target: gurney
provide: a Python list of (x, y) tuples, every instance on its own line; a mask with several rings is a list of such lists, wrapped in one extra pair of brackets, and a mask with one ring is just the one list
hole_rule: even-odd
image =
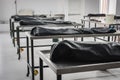
[[(86, 21), (89, 25), (89, 27), (93, 27), (93, 26), (90, 25), (93, 24), (94, 24), (94, 28), (95, 27), (98, 27), (98, 25), (102, 25), (104, 27), (113, 27), (117, 29), (118, 30), (119, 30), (120, 20), (119, 22), (120, 16), (115, 15), (114, 18), (114, 22), (112, 23), (108, 23), (104, 20), (106, 16), (106, 14), (88, 14), (88, 15), (83, 18), (85, 19), (81, 19), (81, 21), (85, 28)], [(112, 37), (112, 40), (116, 41), (116, 36), (115, 38), (113, 38), (115, 37)], [(111, 37), (108, 37), (108, 41), (109, 39)], [(86, 19), (87, 18), (89, 19)], [(96, 39), (95, 38), (95, 40), (96, 40)]]
[(58, 62), (78, 62), (82, 63), (80, 62), (87, 63), (99, 63), (103, 62), (101, 63), (116, 61), (120, 61), (120, 44), (115, 42), (105, 42), (107, 43), (103, 42), (87, 42), (71, 41), (65, 40), (63, 41), (62, 41), (57, 44), (52, 46), (50, 53), (50, 58), (53, 62), (57, 63)]
[[(56, 20), (59, 19), (59, 17), (56, 18), (56, 17), (49, 17), (47, 18), (46, 16), (45, 18), (39, 16), (19, 16), (20, 18), (18, 18), (18, 21), (12, 22), (12, 24), (10, 24), (12, 26), (10, 27), (10, 34), (11, 34), (12, 40), (15, 47), (15, 40), (14, 40), (15, 39), (16, 26), (15, 26), (15, 23), (17, 23), (19, 27), (20, 26), (20, 27), (35, 27), (35, 26), (45, 25), (46, 24), (50, 23), (50, 24), (56, 24), (57, 25), (59, 24), (60, 25), (59, 23), (60, 23), (60, 21), (57, 21), (57, 22), (59, 22), (59, 23), (56, 23)], [(63, 23), (61, 24), (61, 26), (64, 26), (64, 25), (62, 25)], [(61, 22), (64, 22), (64, 21), (61, 21)], [(71, 25), (70, 21), (69, 23)], [(68, 22), (65, 22), (68, 23)], [(18, 16), (17, 16), (18, 17)], [(65, 24), (65, 23), (64, 23)], [(68, 24), (67, 25), (68, 25)]]
[(79, 62), (69, 62), (71, 61), (67, 62), (55, 62), (51, 61), (50, 56), (50, 52), (47, 52), (43, 50), (42, 51), (40, 50), (37, 52), (36, 53), (39, 57), (40, 58), (39, 61), (40, 65), (39, 63), (40, 69), (40, 80), (44, 80), (43, 76), (45, 76), (45, 74), (43, 74), (44, 70), (43, 67), (44, 69), (43, 62), (44, 62), (48, 65), (51, 70), (56, 74), (57, 78), (56, 80), (62, 80), (62, 76), (63, 74), (67, 74), (81, 72), (91, 71), (98, 70), (105, 70), (115, 68), (119, 68), (120, 66), (120, 61), (118, 60), (119, 61), (104, 62), (81, 62), (83, 61)]
[(9, 21), (10, 25), (11, 38), (12, 36), (12, 31), (14, 28), (14, 24), (17, 23), (18, 23), (22, 20), (36, 20), (40, 17), (43, 18), (41, 17), (46, 18), (42, 16), (40, 16), (32, 15), (34, 16), (30, 15), (32, 16), (28, 15), (15, 15), (11, 16), (11, 17)]
[[(32, 71), (31, 74), (32, 72), (32, 80), (34, 80), (35, 75), (34, 77), (34, 71), (36, 68), (40, 68), (39, 67), (34, 65), (34, 48), (36, 47), (34, 43), (35, 40), (37, 40), (41, 39), (39, 40), (44, 39), (59, 38), (64, 38), (62, 37), (66, 38), (70, 38), (77, 37), (82, 39), (82, 41), (84, 37), (98, 37), (103, 36), (101, 37), (106, 36), (119, 36), (120, 34), (120, 32), (118, 31), (114, 33), (100, 34), (73, 34), (69, 35), (71, 34), (67, 35), (51, 35), (37, 36), (32, 35), (28, 32), (26, 32), (26, 36), (27, 42), (26, 41), (27, 45), (27, 65), (28, 63), (27, 67), (28, 65), (27, 70), (27, 75), (28, 77), (30, 73), (29, 69), (33, 70)], [(31, 63), (30, 65), (29, 56), (29, 47), (32, 47), (31, 48), (30, 52), (31, 50)], [(42, 45), (38, 47), (42, 47), (45, 45)], [(29, 46), (29, 42), (31, 45)], [(57, 71), (59, 70), (55, 70), (53, 71)], [(52, 46), (50, 45), (49, 45), (47, 46)], [(75, 71), (77, 71), (76, 69)]]
[[(19, 55), (18, 59), (20, 59), (20, 52), (21, 48), (26, 48), (20, 45), (20, 41), (21, 35), (20, 37), (20, 32), (26, 32), (27, 30), (27, 32), (31, 30), (33, 27), (38, 26), (45, 27), (54, 28), (52, 27), (56, 28), (60, 27), (59, 28), (71, 27), (72, 28), (78, 28), (79, 26), (83, 26), (82, 25), (74, 22), (66, 21), (48, 21), (44, 20), (46, 21), (42, 20), (43, 21), (39, 23), (42, 25), (29, 25), (29, 24), (28, 20), (27, 22), (26, 20), (27, 24), (25, 23), (24, 25), (18, 26), (16, 27), (16, 31), (17, 37), (16, 35), (17, 43), (17, 52)], [(24, 38), (25, 40), (25, 37), (21, 37)], [(33, 24), (33, 23), (29, 23), (31, 24)], [(27, 26), (26, 27), (26, 25), (27, 25)]]
[[(93, 14), (91, 13), (89, 14), (85, 16), (84, 15), (84, 19), (82, 19), (82, 23), (85, 24), (85, 21), (84, 20), (94, 21), (99, 22), (101, 21), (97, 20), (95, 19), (98, 18), (96, 19), (103, 18), (107, 15), (103, 14)], [(90, 29), (91, 26), (91, 22), (88, 22), (89, 26)], [(96, 23), (95, 26), (96, 28)]]
[[(119, 59), (120, 55), (120, 50), (117, 50), (120, 48), (120, 44), (116, 43), (102, 43), (98, 42), (100, 43), (92, 42), (94, 43), (88, 42), (87, 43), (85, 42), (75, 42), (75, 43), (70, 41), (63, 41), (59, 43), (58, 42), (57, 46), (55, 45), (54, 44), (55, 48), (53, 46), (52, 52), (51, 50), (46, 52), (45, 50), (40, 50), (37, 52), (36, 53), (39, 57), (40, 74), (40, 80), (44, 80), (43, 77), (44, 76), (43, 72), (44, 72), (43, 70), (44, 66), (43, 62), (45, 62), (52, 71), (57, 75), (57, 79), (55, 80), (62, 80), (62, 75), (64, 74), (80, 72), (90, 71), (99, 70), (105, 70), (115, 68), (119, 68), (120, 66), (120, 57)], [(103, 49), (107, 48), (106, 49), (106, 50), (108, 49), (107, 45), (111, 47), (113, 49), (109, 49), (111, 50), (114, 49), (112, 50), (116, 49), (117, 51), (113, 53), (106, 55), (108, 52), (109, 54), (109, 52), (103, 51), (103, 52), (102, 54), (100, 50), (100, 54), (99, 51), (95, 50), (96, 47), (93, 47), (95, 46), (100, 47)], [(97, 51), (98, 53), (91, 55), (93, 53), (86, 53), (85, 51), (89, 50), (88, 49), (88, 47), (93, 48), (94, 48), (93, 51)], [(72, 52), (68, 53), (66, 53), (70, 51), (67, 49), (63, 49), (63, 51), (61, 51), (61, 48), (67, 48), (68, 46), (70, 50), (71, 48), (73, 52), (73, 55)], [(84, 56), (82, 52), (79, 52), (81, 47), (79, 46), (84, 46), (81, 48), (85, 49), (83, 51), (85, 55)], [(78, 58), (79, 57), (82, 59), (77, 60)], [(56, 56), (52, 56), (54, 55), (52, 54), (56, 54)], [(58, 51), (60, 53), (57, 53), (57, 49)], [(67, 55), (63, 57), (62, 55)], [(107, 58), (109, 57), (111, 56), (112, 57), (111, 58)], [(76, 43), (79, 45), (76, 46)], [(104, 53), (104, 52), (107, 53), (105, 55)], [(78, 47), (79, 49), (79, 50), (77, 49)], [(79, 54), (77, 53), (78, 51), (79, 53)], [(58, 54), (59, 56), (59, 57), (57, 56)], [(55, 60), (54, 62), (55, 59), (56, 58), (56, 62)], [(62, 45), (63, 47), (60, 46)], [(78, 50), (77, 52), (75, 51)], [(114, 57), (113, 59), (112, 56)], [(59, 61), (57, 61), (58, 60), (59, 58)], [(95, 45), (93, 46), (91, 45)], [(94, 59), (93, 57), (94, 55)], [(52, 57), (56, 57), (54, 58)], [(97, 55), (98, 54), (100, 55)], [(77, 56), (78, 55), (80, 56)], [(51, 59), (52, 58), (54, 59)], [(99, 59), (101, 60), (98, 60)]]
[[(10, 35), (11, 35), (11, 37), (14, 37), (14, 32), (16, 29), (15, 29), (15, 25), (16, 23), (19, 24), (22, 21), (22, 23), (24, 23), (24, 21), (31, 21), (32, 22), (32, 21), (35, 22), (35, 23), (33, 23), (32, 25), (34, 24), (34, 25), (39, 25), (41, 21), (38, 21), (38, 20), (45, 20), (45, 21), (47, 20), (47, 21), (56, 21), (57, 19), (63, 20), (61, 19), (61, 17), (58, 17), (58, 16), (57, 17), (47, 17), (45, 15), (33, 15), (33, 16), (30, 16), (30, 15), (22, 15), (20, 16), (20, 15), (14, 15), (14, 16), (11, 16), (10, 20), (9, 21), (10, 22)], [(36, 22), (38, 23), (36, 24)], [(28, 23), (27, 23), (28, 26)], [(29, 25), (30, 25), (30, 22)], [(36, 21), (36, 22), (35, 22)]]
[[(114, 20), (116, 21), (113, 24), (108, 24), (103, 21), (100, 20), (104, 20), (106, 16), (106, 14), (88, 14), (88, 15), (84, 16), (84, 19), (82, 19), (82, 23), (85, 24), (85, 22), (88, 22), (89, 23), (89, 27), (91, 27), (91, 23), (94, 23), (96, 28), (97, 27), (97, 24), (102, 24), (104, 26), (108, 25), (108, 26), (120, 25), (118, 24), (119, 22), (117, 20), (119, 20), (120, 19), (120, 16), (117, 15), (114, 16)], [(117, 22), (116, 22), (117, 21)]]

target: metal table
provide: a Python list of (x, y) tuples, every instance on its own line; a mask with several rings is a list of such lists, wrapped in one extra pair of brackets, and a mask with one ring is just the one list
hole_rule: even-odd
[[(34, 78), (34, 70), (35, 68), (39, 68), (39, 66), (34, 66), (34, 48), (35, 44), (34, 46), (34, 40), (42, 39), (46, 39), (57, 38), (64, 38), (62, 37), (66, 38), (77, 37), (81, 37), (83, 42), (83, 37), (94, 37), (107, 36), (120, 36), (120, 31), (115, 32), (117, 33), (113, 33), (101, 34), (83, 34), (69, 35), (56, 35), (42, 36), (33, 36), (29, 34), (31, 33), (27, 32), (26, 33), (26, 39), (27, 43), (26, 41), (27, 45), (27, 76), (29, 76), (30, 70), (29, 70), (31, 67), (32, 75), (32, 80), (34, 80), (35, 76)], [(29, 41), (31, 44), (30, 48), (31, 46), (31, 65), (29, 60), (29, 58), (30, 60), (29, 55)], [(58, 77), (60, 77), (59, 75)], [(59, 78), (58, 80), (60, 80)]]
[[(35, 26), (35, 25), (21, 26), (17, 26), (16, 29), (16, 33), (17, 47), (17, 54), (19, 55), (18, 58), (19, 60), (21, 58), (20, 53), (20, 49), (22, 48), (26, 48), (26, 46), (21, 46), (20, 43), (20, 38), (22, 38), (27, 39), (24, 37), (20, 37), (20, 32), (24, 32), (28, 31), (26, 32), (31, 31), (32, 28), (34, 27), (41, 27), (39, 26), (46, 28), (44, 27), (54, 28), (52, 27), (59, 28), (65, 28), (65, 27), (69, 28), (67, 27), (72, 28), (78, 28), (80, 26), (84, 26), (82, 24), (74, 23), (72, 24), (53, 24), (41, 25), (37, 25)], [(26, 30), (26, 28), (27, 28), (27, 29)]]
[(44, 77), (43, 73), (44, 71), (43, 67), (44, 69), (43, 64), (44, 61), (53, 72), (54, 70), (54, 72), (57, 76), (57, 80), (62, 80), (62, 75), (65, 74), (71, 73), (82, 72), (88, 71), (99, 70), (104, 70), (114, 68), (119, 68), (120, 66), (120, 61), (111, 62), (99, 63), (69, 63), (71, 62), (67, 63), (68, 62), (55, 63), (50, 60), (49, 53), (45, 53), (45, 51), (38, 51), (38, 53), (35, 53), (39, 55), (39, 64), (40, 68), (39, 66), (40, 70), (39, 68), (40, 72), (40, 80), (44, 80), (43, 75)]

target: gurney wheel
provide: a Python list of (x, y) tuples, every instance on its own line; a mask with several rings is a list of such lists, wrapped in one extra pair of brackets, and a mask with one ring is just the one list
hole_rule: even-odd
[(22, 48), (20, 48), (20, 52), (23, 52), (25, 50)]
[(38, 70), (34, 70), (34, 75), (36, 76), (38, 74)]

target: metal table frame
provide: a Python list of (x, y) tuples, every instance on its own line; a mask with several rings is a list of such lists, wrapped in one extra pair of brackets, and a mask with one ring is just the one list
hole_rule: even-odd
[[(15, 23), (19, 23), (20, 21), (15, 21), (14, 18), (11, 18), (9, 19), (9, 24), (11, 24), (9, 25), (10, 26), (10, 35), (12, 39), (12, 41), (15, 48), (15, 40), (14, 39), (15, 39), (15, 32), (16, 32), (15, 25), (14, 25)], [(36, 16), (34, 15), (33, 17), (35, 17), (36, 18), (36, 21), (38, 19), (38, 20), (47, 19), (47, 18), (42, 18), (39, 15), (37, 15)], [(63, 18), (61, 18), (62, 16), (55, 16), (53, 18), (56, 18), (57, 19), (58, 18), (58, 19), (63, 19)], [(52, 17), (48, 17), (48, 18), (52, 18)], [(38, 26), (38, 25), (34, 25), (34, 26)], [(31, 25), (28, 25), (28, 26), (31, 26)], [(32, 26), (33, 26), (33, 25)]]
[(109, 24), (105, 23), (105, 22), (93, 21), (85, 19), (81, 19), (82, 22), (85, 26), (85, 22), (88, 22), (96, 24), (95, 25), (96, 28), (97, 26), (97, 24), (101, 24), (102, 25), (110, 27), (108, 26), (114, 26), (118, 27), (120, 25), (120, 21), (119, 23), (117, 22)]
[[(104, 26), (104, 27), (108, 26), (106, 27), (111, 27), (109, 26), (114, 27), (118, 30), (119, 30), (118, 27), (120, 25), (120, 21), (119, 23), (117, 22), (109, 24), (105, 23), (106, 22), (93, 21), (85, 19), (81, 19), (82, 24), (85, 25), (85, 22), (89, 22), (89, 27), (90, 25), (90, 23), (94, 23), (95, 25), (95, 29), (97, 26), (97, 24), (100, 24)], [(111, 37), (108, 37), (108, 41), (110, 38)], [(96, 38), (93, 39), (96, 41)], [(113, 41), (113, 36), (112, 39)], [(115, 38), (116, 40), (116, 37)]]
[(15, 34), (16, 30), (15, 27), (15, 23), (19, 23), (19, 21), (14, 21), (14, 18), (10, 18), (9, 20), (10, 28), (10, 35), (12, 39), (13, 46), (15, 47)]
[(38, 53), (37, 53), (39, 56), (39, 64), (40, 68), (39, 66), (40, 70), (39, 68), (40, 72), (40, 80), (44, 80), (44, 75), (43, 74), (44, 70), (43, 63), (44, 61), (53, 72), (54, 70), (54, 72), (57, 76), (57, 80), (62, 80), (62, 75), (65, 74), (70, 73), (83, 72), (87, 71), (100, 70), (104, 70), (114, 68), (119, 68), (120, 66), (120, 61), (111, 62), (99, 63), (84, 64), (77, 65), (79, 64), (75, 65), (76, 64), (72, 65), (67, 65), (66, 63), (65, 67), (62, 63), (57, 63), (57, 64), (53, 62), (47, 57), (45, 55), (42, 51), (38, 51)]
[[(83, 37), (94, 37), (98, 36), (96, 37), (105, 36), (120, 36), (120, 32), (119, 31), (115, 33), (103, 34), (84, 34), (70, 35), (58, 35), (44, 36), (34, 36), (30, 35), (27, 31), (26, 34), (26, 39), (27, 43), (26, 41), (27, 45), (27, 76), (29, 76), (30, 72), (30, 68), (32, 72), (31, 71), (32, 75), (32, 80), (34, 80), (35, 79), (34, 74), (34, 70), (35, 68), (39, 68), (39, 66), (34, 66), (34, 40), (41, 39), (45, 39), (58, 38), (64, 38), (62, 37), (66, 38), (77, 37), (81, 37), (83, 41)], [(29, 41), (31, 44), (31, 51), (30, 49), (31, 53), (31, 65), (30, 62), (29, 59), (30, 61), (29, 55)], [(58, 78), (62, 76), (60, 75), (58, 75)], [(60, 80), (62, 79), (57, 79)]]
[[(89, 18), (86, 20), (89, 20), (88, 24), (89, 22), (89, 29), (91, 24), (90, 19), (95, 18), (104, 18), (106, 16), (84, 16), (84, 19)], [(96, 28), (96, 24), (95, 22), (95, 26)], [(84, 24), (86, 23), (84, 22), (83, 22)]]
[[(17, 49), (18, 59), (22, 58), (21, 57), (20, 50), (20, 48), (26, 48), (26, 44), (25, 46), (21, 46), (20, 43), (20, 38), (22, 38), (26, 39), (26, 37), (20, 37), (20, 32), (24, 32), (29, 31), (31, 30), (24, 30), (26, 29), (20, 30), (20, 28), (29, 27), (35, 27), (35, 25), (31, 26), (31, 25), (28, 26), (17, 26), (16, 29), (16, 34), (17, 38), (16, 36), (17, 42)], [(63, 27), (61, 28), (65, 27), (69, 27), (70, 26), (72, 28), (73, 27), (74, 28), (78, 28), (80, 26), (84, 26), (82, 25), (77, 23), (73, 25), (69, 25), (60, 26), (58, 25), (59, 26), (54, 25), (53, 27)], [(49, 26), (49, 24), (47, 25), (38, 25), (36, 26), (41, 26), (46, 27), (44, 26)], [(35, 47), (40, 47), (38, 46), (37, 46)]]

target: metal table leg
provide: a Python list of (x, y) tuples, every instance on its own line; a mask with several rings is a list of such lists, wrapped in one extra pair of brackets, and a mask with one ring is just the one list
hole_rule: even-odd
[(40, 69), (39, 67), (40, 73), (39, 72), (40, 75), (40, 80), (43, 80), (43, 61), (40, 57), (39, 60), (40, 67), (39, 65)]
[[(95, 22), (95, 27), (96, 29), (97, 25)], [(96, 41), (96, 37), (94, 37), (94, 41)]]
[(16, 31), (17, 37), (17, 49), (18, 59), (22, 58), (21, 57), (20, 50), (20, 41), (19, 37), (20, 39), (19, 32), (19, 27), (15, 28), (18, 30)]
[(11, 21), (12, 21), (10, 17), (9, 21), (10, 31), (10, 36), (12, 36), (11, 33)]
[(62, 75), (57, 75), (57, 80), (62, 80)]
[(11, 22), (11, 38), (13, 38), (13, 30), (14, 22)]
[(29, 39), (30, 38), (26, 37), (27, 49), (27, 75), (26, 76), (28, 77), (30, 73), (30, 70), (28, 64), (30, 64), (29, 61)]
[[(91, 24), (89, 20), (89, 29), (91, 25)], [(90, 16), (89, 19), (90, 20)]]
[(15, 34), (14, 23), (12, 21), (13, 26), (12, 24), (12, 39), (14, 47), (15, 47)]
[(35, 80), (34, 75), (34, 50), (33, 46), (34, 42), (32, 38), (31, 40), (31, 58), (32, 70), (32, 80)]

